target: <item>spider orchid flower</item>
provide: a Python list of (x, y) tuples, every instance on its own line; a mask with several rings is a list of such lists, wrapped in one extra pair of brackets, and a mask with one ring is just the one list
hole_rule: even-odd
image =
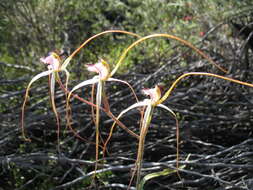
[[(69, 100), (73, 92), (78, 89), (88, 85), (93, 85), (97, 84), (96, 99), (96, 112), (95, 117), (96, 137), (96, 160), (98, 160), (99, 150), (98, 151), (99, 145), (99, 135), (100, 109), (103, 99), (103, 102), (105, 106), (107, 111), (109, 111), (109, 105), (106, 98), (105, 87), (105, 83), (108, 82), (119, 82), (123, 83), (129, 87), (131, 89), (137, 100), (138, 101), (133, 89), (129, 83), (125, 81), (113, 78), (111, 78), (110, 68), (108, 63), (102, 59), (98, 62), (99, 63), (86, 65), (88, 71), (97, 73), (98, 75), (95, 76), (91, 79), (84, 81), (77, 85), (69, 92), (67, 100), (67, 108), (70, 108), (69, 104)], [(97, 167), (97, 163), (95, 169), (96, 172)], [(67, 124), (70, 125), (70, 123)]]
[(48, 70), (55, 70), (55, 71), (59, 70), (60, 66), (60, 58), (56, 53), (52, 52), (51, 52), (49, 56), (40, 58), (40, 61), (45, 64), (48, 65)]
[(33, 77), (31, 81), (29, 83), (26, 90), (24, 101), (22, 107), (21, 121), (21, 125), (22, 135), (25, 140), (30, 141), (30, 139), (26, 137), (24, 129), (24, 116), (25, 106), (28, 98), (29, 92), (30, 89), (32, 84), (39, 79), (46, 76), (49, 76), (50, 82), (50, 96), (53, 111), (56, 117), (58, 128), (58, 137), (59, 135), (59, 119), (54, 100), (55, 90), (55, 80), (60, 78), (59, 77), (58, 72), (63, 71), (66, 73), (66, 87), (67, 85), (69, 76), (69, 72), (64, 68), (61, 67), (61, 61), (60, 57), (56, 53), (52, 52), (46, 57), (40, 58), (40, 61), (45, 64), (48, 65), (48, 70), (40, 73)]
[[(132, 105), (126, 109), (121, 112), (117, 118), (118, 119), (127, 112), (131, 110), (132, 109), (139, 107), (145, 107), (145, 113), (148, 111), (149, 112), (155, 108), (156, 107), (160, 107), (168, 111), (174, 116), (176, 116), (176, 115), (171, 109), (164, 105), (159, 103), (161, 98), (161, 87), (158, 85), (156, 85), (155, 88), (148, 89), (144, 89), (142, 90), (143, 94), (148, 96), (150, 97), (149, 99), (145, 99), (142, 101), (136, 103)], [(144, 116), (144, 123), (145, 121), (145, 115)], [(115, 122), (113, 126), (116, 124)], [(147, 110), (151, 110), (149, 111)]]
[(100, 61), (96, 64), (94, 64), (86, 65), (88, 71), (95, 72), (99, 74), (100, 81), (101, 80), (102, 80), (106, 81), (109, 77), (110, 68), (108, 64), (103, 60)]
[[(139, 189), (141, 172), (144, 149), (145, 138), (148, 131), (148, 129), (150, 125), (153, 113), (155, 107), (160, 107), (170, 112), (174, 118), (176, 122), (177, 127), (178, 129), (178, 121), (176, 117), (176, 115), (171, 109), (164, 105), (159, 103), (159, 102), (161, 98), (161, 87), (158, 85), (156, 85), (155, 88), (147, 89), (143, 89), (142, 92), (146, 95), (150, 97), (149, 99), (145, 99), (142, 101), (136, 103), (121, 112), (117, 118), (118, 119), (120, 119), (124, 114), (132, 109), (140, 107), (144, 107), (145, 109), (144, 116), (141, 127), (140, 134), (137, 157), (136, 163), (137, 179), (137, 189)], [(106, 146), (110, 139), (112, 135), (113, 130), (116, 124), (115, 121), (112, 127), (108, 138), (104, 146)]]
[[(71, 94), (78, 89), (79, 89), (85, 86), (90, 85), (98, 84), (97, 87), (97, 106), (99, 106), (101, 105), (102, 95), (105, 95), (104, 92), (104, 88), (105, 82), (109, 81), (114, 82), (120, 82), (125, 84), (134, 92), (132, 88), (128, 82), (110, 77), (111, 75), (110, 71), (110, 67), (108, 63), (102, 59), (98, 62), (99, 63), (86, 65), (88, 71), (97, 73), (98, 75), (95, 76), (91, 79), (89, 79), (80, 83), (73, 88), (70, 92), (68, 96), (68, 101), (69, 101)], [(102, 93), (103, 91), (103, 94)]]
[(149, 89), (144, 89), (142, 90), (143, 94), (149, 96), (150, 98), (150, 102), (151, 100), (152, 105), (156, 105), (159, 100), (160, 100), (161, 96), (161, 88), (157, 85), (156, 84), (155, 88)]

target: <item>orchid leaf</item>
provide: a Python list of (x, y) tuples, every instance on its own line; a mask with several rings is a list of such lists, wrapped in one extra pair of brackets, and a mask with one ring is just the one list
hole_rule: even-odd
[[(55, 92), (55, 76), (53, 73), (50, 78), (50, 89), (51, 99), (54, 100)], [(54, 103), (53, 104), (54, 106)]]
[(165, 176), (169, 175), (178, 171), (175, 169), (167, 169), (169, 168), (163, 170), (163, 171), (151, 173), (147, 175), (144, 177), (143, 178), (141, 181), (139, 187), (140, 185), (139, 189), (141, 190), (145, 190), (142, 188), (144, 188), (144, 184), (149, 180), (156, 177)]
[[(163, 170), (163, 171), (151, 173), (146, 175), (146, 177), (145, 175), (140, 183), (140, 190), (144, 190), (144, 186), (147, 181), (154, 178), (162, 176), (167, 176), (173, 173), (175, 173), (179, 170), (175, 169), (171, 169), (167, 168)], [(179, 167), (179, 169), (183, 169), (187, 166), (185, 165), (183, 165)], [(191, 155), (192, 154), (189, 154), (186, 159), (185, 161), (188, 161)]]

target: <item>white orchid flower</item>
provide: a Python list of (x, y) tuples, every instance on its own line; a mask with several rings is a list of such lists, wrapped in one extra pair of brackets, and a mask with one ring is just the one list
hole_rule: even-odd
[(53, 52), (52, 52), (46, 57), (40, 58), (40, 61), (45, 64), (48, 65), (48, 70), (38, 74), (32, 78), (27, 87), (24, 100), (22, 107), (21, 122), (22, 135), (25, 140), (30, 141), (30, 139), (26, 137), (24, 129), (24, 117), (25, 107), (31, 86), (34, 82), (43, 77), (48, 76), (49, 76), (50, 82), (50, 97), (53, 111), (56, 117), (58, 129), (57, 131), (58, 141), (58, 145), (59, 143), (59, 119), (55, 104), (54, 98), (55, 96), (55, 83), (56, 79), (60, 79), (59, 78), (58, 72), (63, 71), (65, 72), (66, 76), (66, 88), (67, 86), (69, 76), (69, 72), (65, 69), (67, 68), (61, 68), (61, 59), (59, 55)]

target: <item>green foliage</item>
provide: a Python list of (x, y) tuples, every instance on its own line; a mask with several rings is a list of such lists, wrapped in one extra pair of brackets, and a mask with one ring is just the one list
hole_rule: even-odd
[[(178, 1), (160, 0), (147, 0), (143, 1), (133, 0), (122, 1), (116, 0), (109, 0), (103, 1), (93, 0), (81, 1), (71, 0), (67, 1), (61, 0), (24, 0), (20, 1), (8, 0), (3, 0), (0, 4), (0, 12), (2, 16), (0, 20), (0, 30), (3, 35), (0, 36), (1, 51), (5, 52), (23, 65), (38, 67), (37, 61), (39, 57), (43, 56), (49, 51), (65, 49), (70, 52), (77, 47), (83, 40), (96, 33), (98, 33), (107, 29), (118, 28), (144, 35), (152, 33), (168, 33), (176, 35), (193, 43), (197, 42), (202, 37), (200, 32), (204, 33), (211, 27), (224, 18), (224, 12), (229, 12), (240, 9), (251, 1), (238, 2), (234, 1), (229, 2), (192, 0), (188, 1), (182, 0)], [(84, 56), (79, 58), (84, 62), (95, 61), (98, 57), (119, 51), (114, 45), (115, 41), (122, 41), (121, 39), (113, 37), (98, 39), (83, 52)], [(163, 40), (150, 43), (145, 47), (144, 52), (140, 54), (135, 53), (135, 61), (143, 61), (143, 53), (145, 54), (145, 57), (152, 58), (151, 62), (158, 62), (167, 55), (173, 52), (169, 49), (178, 43)], [(153, 51), (154, 47), (159, 47), (159, 49)], [(9, 61), (6, 59), (0, 58), (4, 61)], [(123, 41), (122, 48), (124, 46), (125, 40)]]

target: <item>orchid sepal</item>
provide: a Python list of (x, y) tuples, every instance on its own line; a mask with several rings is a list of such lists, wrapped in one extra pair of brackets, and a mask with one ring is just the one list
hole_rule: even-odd
[(77, 85), (69, 92), (68, 97), (68, 101), (70, 97), (73, 92), (78, 89), (85, 86), (92, 84), (98, 83), (99, 81), (99, 80), (98, 76), (94, 76), (93, 78), (82, 82)]
[(72, 59), (72, 57), (70, 56), (66, 59), (65, 60), (62, 65), (61, 68), (63, 70), (65, 70), (68, 65)]

